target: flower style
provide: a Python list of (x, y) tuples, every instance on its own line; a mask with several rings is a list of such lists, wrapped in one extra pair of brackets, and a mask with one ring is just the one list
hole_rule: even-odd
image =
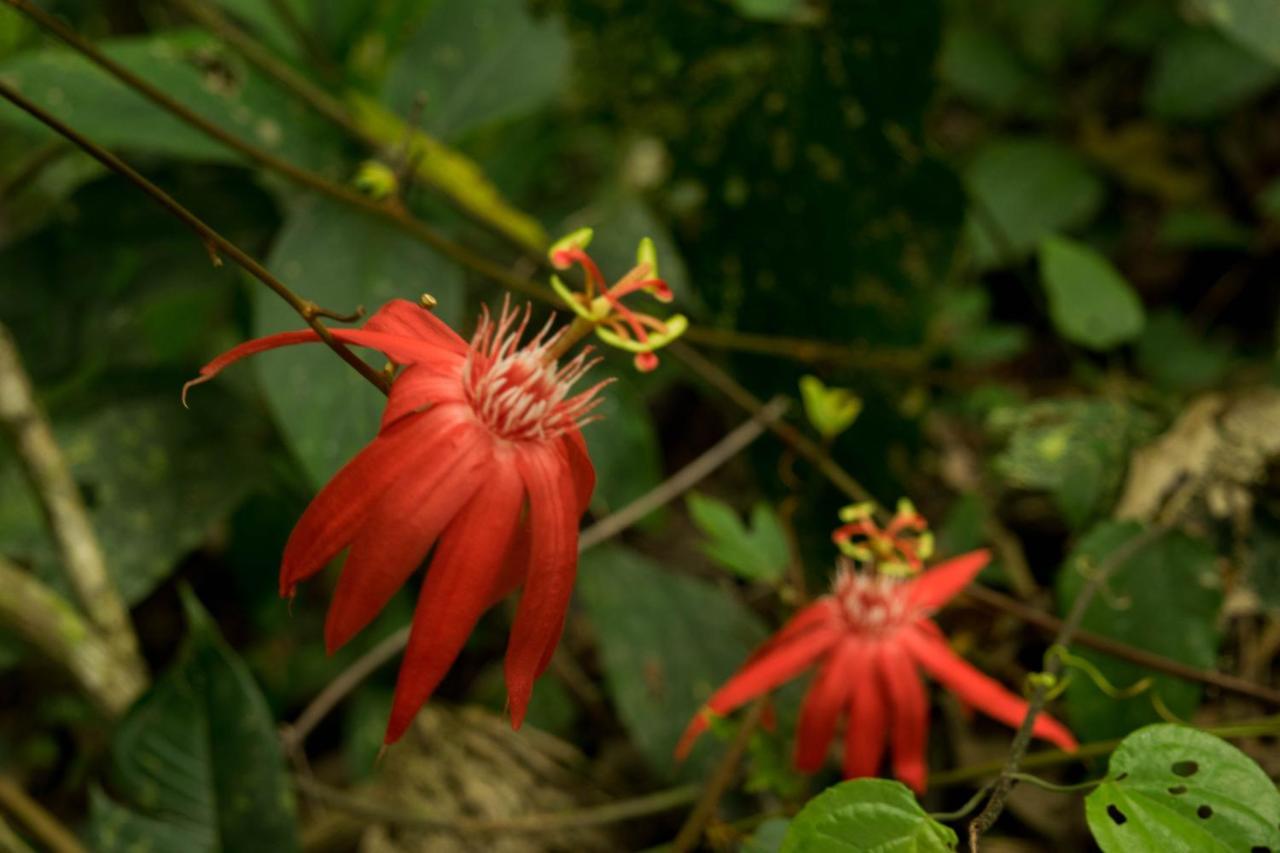
[[(549, 323), (522, 345), (530, 314), (505, 306), (496, 320), (485, 311), (469, 344), (422, 306), (395, 299), (382, 307), (361, 329), (330, 329), (337, 341), (382, 351), (398, 368), (377, 436), (318, 493), (292, 531), (283, 555), (280, 580), (281, 595), (292, 595), (297, 584), (318, 572), (343, 549), (350, 549), (326, 619), (325, 640), (330, 653), (343, 645), (371, 621), (434, 549), (418, 601), (384, 740), (397, 741), (444, 676), (483, 612), (523, 584), (504, 663), (513, 728), (521, 726), (534, 682), (547, 667), (562, 630), (577, 568), (578, 523), (594, 489), (594, 470), (579, 428), (589, 418), (603, 382), (572, 396), (571, 388), (593, 364), (585, 351), (559, 365), (566, 327), (552, 334)], [(320, 340), (312, 330), (276, 334), (244, 343), (215, 359), (188, 386), (209, 380), (234, 361), (269, 349)]]
[[(812, 773), (821, 767), (842, 714), (846, 716), (843, 769), (846, 778), (876, 775), (890, 740), (894, 775), (918, 792), (925, 790), (927, 774), (925, 751), (928, 728), (928, 699), (917, 669), (922, 669), (965, 703), (1012, 727), (1020, 726), (1028, 704), (953, 653), (939, 627), (928, 617), (961, 591), (990, 559), (984, 549), (951, 559), (911, 578), (855, 569), (847, 560), (837, 573), (831, 593), (800, 610), (782, 629), (754, 652), (740, 670), (712, 696), (687, 728), (676, 750), (683, 758), (708, 725), (708, 713), (724, 715), (800, 674), (813, 664), (818, 670), (803, 702), (794, 759), (798, 770)], [(1061, 723), (1042, 713), (1036, 720), (1032, 733), (1070, 751), (1076, 749), (1076, 740)]]

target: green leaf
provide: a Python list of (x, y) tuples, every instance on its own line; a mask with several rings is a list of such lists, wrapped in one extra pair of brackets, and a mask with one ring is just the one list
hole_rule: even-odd
[(1178, 248), (1193, 248), (1247, 250), (1253, 239), (1253, 232), (1247, 227), (1236, 222), (1219, 212), (1201, 208), (1182, 208), (1169, 212), (1161, 223), (1159, 237), (1162, 245)]
[(731, 0), (732, 4), (743, 17), (757, 20), (798, 23), (815, 22), (821, 19), (812, 0)]
[(752, 835), (743, 842), (740, 853), (779, 853), (790, 824), (790, 819), (784, 818), (770, 818), (760, 824)]
[(1139, 368), (1159, 386), (1175, 390), (1190, 391), (1205, 389), (1217, 382), (1227, 370), (1231, 359), (1231, 349), (1228, 343), (1205, 336), (1193, 329), (1182, 315), (1173, 310), (1164, 310), (1150, 318), (1136, 348), (1136, 360)]
[(1007, 41), (991, 30), (961, 24), (950, 27), (945, 37), (939, 62), (939, 70), (942, 80), (961, 95), (976, 104), (1003, 111), (1025, 108), (1036, 81), (1023, 65)]
[(799, 382), (805, 414), (811, 424), (824, 439), (831, 440), (849, 428), (862, 411), (863, 401), (853, 392), (844, 388), (827, 386), (816, 376), (804, 375)]
[[(322, 197), (306, 196), (296, 198), (266, 265), (318, 305), (345, 313), (363, 305), (370, 314), (394, 296), (414, 300), (429, 291), (439, 302), (435, 312), (457, 329), (463, 313), (463, 286), (459, 270), (436, 253), (383, 222)], [(320, 486), (376, 435), (385, 397), (323, 345), (293, 347), (259, 356), (255, 360), (263, 391), (289, 445), (316, 486)], [(253, 282), (254, 334), (263, 335), (300, 328), (304, 325), (294, 311), (275, 294)], [(380, 369), (386, 361), (381, 354), (364, 352), (368, 361)]]
[[(189, 109), (245, 141), (298, 164), (316, 168), (331, 165), (338, 157), (334, 133), (308, 114), (302, 105), (250, 72), (241, 60), (210, 37), (196, 32), (176, 31), (150, 37), (106, 40), (97, 46), (129, 69), (162, 89)], [(20, 54), (0, 64), (0, 76), (79, 131), (104, 146), (191, 159), (241, 162), (238, 154), (182, 122), (68, 49), (50, 48)], [(0, 109), (0, 122), (17, 126), (45, 138), (52, 138), (52, 132), (17, 109)], [(209, 70), (216, 59), (219, 70)]]
[(991, 430), (1008, 437), (1006, 448), (994, 459), (995, 468), (1011, 486), (1051, 491), (1064, 516), (1074, 526), (1081, 526), (1109, 506), (1119, 489), (1130, 451), (1154, 434), (1154, 420), (1144, 412), (1127, 404), (1103, 400), (1070, 399), (1066, 400), (1045, 400), (1023, 406), (997, 408), (989, 417)]
[(425, 130), (449, 142), (482, 125), (518, 117), (535, 111), (556, 96), (568, 78), (570, 55), (568, 40), (556, 18), (535, 19), (528, 14), (524, 0), (440, 0), (432, 5), (417, 31), (390, 70), (384, 100), (404, 116), (421, 93), (426, 99), (421, 111)]
[(1027, 256), (1046, 236), (1081, 226), (1093, 218), (1103, 202), (1103, 183), (1071, 149), (1048, 140), (1036, 138), (1005, 138), (991, 141), (981, 148), (965, 170), (964, 180), (975, 203), (966, 226), (969, 244), (980, 267), (995, 267), (1014, 263)]
[[(1204, 669), (1213, 668), (1220, 640), (1217, 621), (1222, 599), (1214, 552), (1205, 542), (1172, 532), (1139, 551), (1111, 575), (1104, 590), (1089, 604), (1082, 626), (1085, 630)], [(1156, 674), (1151, 689), (1130, 698), (1109, 698), (1084, 672), (1075, 672), (1066, 692), (1066, 701), (1073, 729), (1082, 740), (1096, 740), (1119, 736), (1160, 718), (1152, 699), (1155, 694), (1177, 717), (1188, 718), (1196, 711), (1202, 690), (1198, 684)], [(1081, 539), (1058, 576), (1059, 609), (1066, 614), (1093, 568), (1142, 529), (1137, 523), (1108, 521), (1097, 526)], [(1153, 674), (1140, 666), (1084, 649), (1073, 652), (1093, 663), (1114, 687), (1124, 689)]]
[(759, 502), (753, 508), (749, 528), (744, 525), (737, 512), (727, 504), (714, 498), (693, 491), (686, 499), (688, 509), (695, 524), (709, 539), (701, 544), (703, 551), (726, 568), (749, 580), (775, 582), (781, 578), (790, 560), (790, 554), (785, 532), (775, 512), (766, 502)]
[(1272, 0), (1193, 0), (1189, 5), (1197, 12), (1206, 16), (1229, 37), (1276, 65), (1280, 65), (1280, 5)]
[(275, 726), (264, 699), (243, 664), (223, 641), (207, 614), (189, 591), (183, 591), (183, 602), (190, 634), (177, 662), (133, 708), (114, 734), (111, 751), (114, 789), (129, 806), (120, 806), (104, 797), (96, 797), (92, 830), (95, 851), (132, 851), (146, 843), (156, 850), (183, 850), (192, 853), (240, 850), (290, 851), (298, 849), (293, 796)]
[(1161, 44), (1145, 94), (1146, 108), (1157, 117), (1175, 120), (1201, 120), (1224, 114), (1260, 94), (1280, 79), (1280, 70), (1211, 31), (1203, 30), (1187, 30)]
[(676, 767), (672, 753), (682, 731), (714, 689), (738, 667), (767, 633), (759, 619), (726, 589), (666, 571), (646, 557), (618, 546), (603, 546), (587, 552), (581, 559), (578, 593), (597, 636), (609, 694), (637, 749), (661, 776), (694, 778), (708, 771), (716, 759), (713, 738), (705, 736), (683, 768)]
[[(262, 445), (268, 425), (233, 402), (225, 392), (214, 389), (193, 398), (191, 411), (181, 408), (176, 385), (171, 395), (113, 404), (79, 419), (55, 421), (54, 431), (75, 479), (87, 497), (92, 520), (116, 586), (128, 604), (139, 602), (172, 571), (179, 559), (206, 540), (210, 526), (230, 513), (260, 477), (263, 466)], [(14, 460), (0, 470), (0, 543), (7, 554), (33, 564), (42, 578), (61, 589), (65, 583), (58, 556), (45, 531), (42, 519)]]
[(957, 838), (952, 830), (929, 817), (920, 806), (911, 791), (899, 782), (880, 779), (856, 779), (833, 786), (813, 799), (792, 819), (780, 853), (878, 853), (882, 851), (913, 851), (919, 853), (956, 850)]
[(1085, 245), (1060, 237), (1048, 237), (1040, 245), (1041, 279), (1048, 297), (1050, 317), (1058, 332), (1067, 340), (1093, 350), (1105, 351), (1131, 340), (1141, 333), (1145, 322), (1145, 313), (1141, 302), (1132, 287), (1107, 259)]
[[(603, 419), (585, 427), (583, 433), (597, 476), (597, 486), (592, 498), (592, 506), (598, 513), (605, 514), (615, 511), (641, 496), (659, 483), (662, 477), (661, 455), (651, 416), (639, 388), (629, 377), (630, 363), (616, 363), (616, 380), (600, 392), (601, 403), (595, 411)], [(647, 517), (653, 521), (661, 520), (664, 511), (658, 510)]]
[(990, 297), (986, 289), (979, 286), (961, 286), (939, 289), (931, 323), (930, 339), (950, 349), (951, 354), (959, 361), (974, 366), (984, 366), (1013, 358), (1025, 350), (1029, 337), (1028, 330), (1023, 326), (991, 322), (990, 317)]
[(1254, 761), (1224, 740), (1186, 726), (1161, 724), (1144, 727), (1126, 737), (1111, 758), (1106, 780), (1086, 798), (1086, 818), (1095, 839), (1105, 853), (1122, 853), (1135, 850), (1159, 850), (1165, 853), (1196, 853), (1280, 850), (1280, 797), (1274, 783)]

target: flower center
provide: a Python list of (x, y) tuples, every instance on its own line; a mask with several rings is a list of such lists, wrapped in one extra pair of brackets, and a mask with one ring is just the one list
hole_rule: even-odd
[(859, 571), (845, 563), (837, 572), (833, 585), (833, 594), (841, 606), (846, 619), (853, 629), (860, 632), (879, 635), (895, 631), (910, 621), (910, 615), (902, 594), (902, 582), (899, 578), (877, 573)]
[(551, 332), (551, 320), (525, 344), (520, 344), (532, 313), (527, 305), (524, 312), (505, 302), (500, 316), (495, 322), (486, 309), (483, 313), (463, 368), (462, 384), (465, 396), (477, 418), (499, 437), (513, 441), (545, 440), (555, 438), (591, 420), (590, 413), (598, 404), (597, 393), (608, 381), (601, 382), (576, 395), (570, 396), (571, 387), (597, 362), (584, 350), (561, 366), (548, 355), (565, 330)]

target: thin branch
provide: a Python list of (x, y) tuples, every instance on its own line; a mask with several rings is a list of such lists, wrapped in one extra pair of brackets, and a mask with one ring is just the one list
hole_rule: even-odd
[[(128, 180), (198, 235), (216, 258), (216, 252), (223, 253), (285, 300), (331, 349), (373, 385), (385, 393), (390, 389), (387, 377), (372, 367), (335, 338), (320, 319), (323, 309), (292, 291), (257, 261), (119, 158), (65, 124), (28, 99), (5, 81), (0, 80), (0, 95), (75, 144), (104, 165)], [(25, 6), (24, 0), (5, 0)]]
[(763, 696), (753, 702), (729, 745), (703, 790), (702, 795), (682, 826), (670, 847), (671, 853), (687, 853), (699, 844), (708, 823), (713, 817), (720, 800), (733, 781), (752, 735), (761, 721), (768, 699)]
[(10, 814), (52, 853), (87, 853), (79, 840), (42, 806), (28, 795), (15, 781), (8, 777), (0, 777), (0, 809)]
[(301, 792), (327, 805), (370, 820), (403, 828), (427, 830), (446, 830), (468, 835), (504, 833), (555, 833), (616, 823), (673, 810), (694, 801), (699, 792), (696, 786), (682, 786), (631, 799), (617, 801), (601, 805), (559, 812), (523, 815), (502, 819), (475, 818), (458, 815), (427, 815), (407, 813), (404, 807), (386, 805), (348, 794), (305, 776), (296, 776), (295, 782)]
[(46, 659), (64, 670), (103, 714), (112, 718), (120, 716), (145, 689), (145, 675), (125, 665), (100, 632), (85, 620), (73, 605), (32, 575), (4, 557), (0, 557), (0, 623), (12, 630)]
[(139, 695), (145, 688), (148, 680), (126, 604), (120, 597), (109, 574), (104, 557), (78, 489), (47, 420), (36, 401), (34, 391), (10, 332), (0, 323), (0, 426), (9, 434), (22, 467), (38, 499), (61, 558), (62, 568), (85, 614), (117, 661), (113, 674), (121, 679), (120, 689), (126, 694)]
[[(971, 850), (976, 853), (980, 836), (991, 827), (1001, 814), (1009, 794), (1017, 783), (1013, 775), (1018, 772), (1030, 744), (1035, 721), (1047, 702), (1050, 687), (1047, 681), (1040, 681), (1029, 699), (1027, 711), (1011, 745), (1009, 755), (991, 796), (983, 810), (969, 825), (969, 842)], [(1143, 549), (1169, 532), (1168, 523), (1150, 526), (1132, 537), (1113, 551), (1094, 568), (1076, 598), (1054, 641), (1054, 645), (1066, 647), (1073, 641), (1093, 600), (1111, 575)], [(1046, 668), (1047, 675), (1060, 676), (1063, 666), (1059, 656), (1052, 656)]]
[[(776, 397), (749, 419), (675, 474), (626, 506), (582, 531), (579, 540), (579, 553), (598, 545), (633, 525), (650, 513), (694, 486), (748, 446), (785, 412), (788, 403), (785, 398)], [(407, 626), (391, 634), (356, 660), (327, 685), (292, 723), (281, 730), (287, 749), (296, 752), (316, 726), (351, 692), (367, 677), (402, 651), (408, 640), (411, 627)]]
[[(1280, 690), (1236, 676), (1212, 670), (1204, 670), (1189, 666), (1179, 661), (1084, 630), (1076, 630), (1072, 643), (1098, 651), (1153, 671), (1190, 681), (1204, 684), (1280, 707)], [(981, 585), (970, 585), (963, 594), (974, 603), (990, 610), (1010, 615), (1051, 635), (1061, 632), (1063, 621), (1048, 613)]]

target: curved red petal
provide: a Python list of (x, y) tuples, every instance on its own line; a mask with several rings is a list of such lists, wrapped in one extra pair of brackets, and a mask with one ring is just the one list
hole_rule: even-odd
[(184, 384), (181, 394), (184, 406), (189, 388), (213, 379), (225, 368), (244, 358), (272, 349), (301, 344), (318, 342), (321, 338), (313, 331), (309, 329), (270, 335), (244, 342), (223, 353), (201, 367), (198, 377)]
[(462, 358), (457, 358), (456, 367), (443, 372), (424, 365), (413, 365), (404, 369), (392, 383), (387, 403), (381, 419), (380, 430), (385, 431), (393, 424), (409, 415), (420, 412), (433, 405), (465, 402), (461, 376)]
[(761, 656), (752, 658), (719, 689), (710, 698), (689, 724), (676, 748), (676, 757), (682, 759), (686, 757), (696, 739), (708, 727), (707, 712), (723, 715), (731, 712), (752, 699), (777, 687), (797, 675), (839, 641), (846, 633), (835, 627), (819, 627)]
[[(912, 630), (903, 633), (904, 644), (912, 656), (929, 675), (955, 694), (962, 701), (993, 718), (1015, 729), (1021, 725), (1027, 711), (1028, 703), (954, 653), (943, 639), (920, 630)], [(1047, 714), (1042, 713), (1037, 717), (1032, 733), (1068, 751), (1074, 751), (1078, 745), (1076, 740), (1065, 726)]]
[(450, 414), (444, 409), (423, 414), (420, 420), (404, 424), (405, 428), (387, 432), (377, 437), (338, 472), (311, 502), (293, 529), (285, 548), (281, 566), (280, 587), (282, 595), (291, 595), (297, 583), (318, 571), (352, 541), (365, 521), (372, 507), (394, 483), (410, 472), (410, 466), (429, 443), (448, 441), (451, 423)]
[(846, 725), (843, 764), (844, 778), (872, 777), (878, 774), (888, 740), (889, 714), (886, 689), (876, 661), (877, 653), (874, 646), (863, 645), (849, 665), (851, 676), (857, 679), (849, 696), (849, 717)]
[(363, 326), (367, 330), (405, 336), (429, 342), (444, 349), (464, 356), (468, 347), (467, 342), (437, 316), (420, 305), (405, 299), (391, 299), (375, 312)]
[(514, 468), (497, 464), (490, 471), (488, 480), (463, 509), (441, 537), (422, 586), (405, 655), (400, 670), (384, 743), (393, 743), (401, 737), (449, 669), (481, 615), (493, 604), (493, 589), (500, 584), (501, 566), (514, 536), (524, 498), (523, 486)]
[(779, 647), (824, 624), (834, 627), (840, 627), (840, 606), (833, 597), (825, 596), (800, 609), (773, 635), (754, 651), (748, 659), (748, 663), (772, 652)]
[(411, 471), (393, 485), (373, 507), (364, 528), (354, 540), (331, 603), (325, 625), (326, 647), (331, 654), (370, 622), (425, 559), (432, 545), (466, 502), (485, 482), (492, 450), (487, 436), (474, 430), (463, 429), (455, 444), (425, 444)]
[(990, 551), (981, 548), (943, 562), (927, 570), (909, 582), (902, 593), (912, 607), (931, 611), (939, 609), (971, 582), (991, 558)]
[(579, 429), (572, 429), (565, 433), (561, 440), (575, 487), (579, 517), (588, 508), (596, 483), (596, 474), (584, 439)]
[(866, 643), (854, 638), (848, 638), (841, 642), (828, 657), (805, 696), (798, 725), (794, 764), (800, 772), (813, 773), (821, 768), (841, 714), (853, 686), (853, 671), (850, 666)]
[(505, 660), (505, 670), (512, 724), (517, 730), (521, 725), (535, 680), (545, 668), (560, 637), (572, 593), (577, 567), (577, 526), (576, 495), (567, 461), (550, 445), (516, 445), (515, 461), (529, 497), (529, 516), (532, 538), (527, 576), (512, 628)]
[(928, 723), (928, 699), (922, 682), (909, 655), (895, 643), (885, 642), (878, 646), (878, 663), (892, 711), (891, 735), (893, 749), (892, 760), (895, 777), (920, 794), (926, 789), (927, 768), (925, 757)]

